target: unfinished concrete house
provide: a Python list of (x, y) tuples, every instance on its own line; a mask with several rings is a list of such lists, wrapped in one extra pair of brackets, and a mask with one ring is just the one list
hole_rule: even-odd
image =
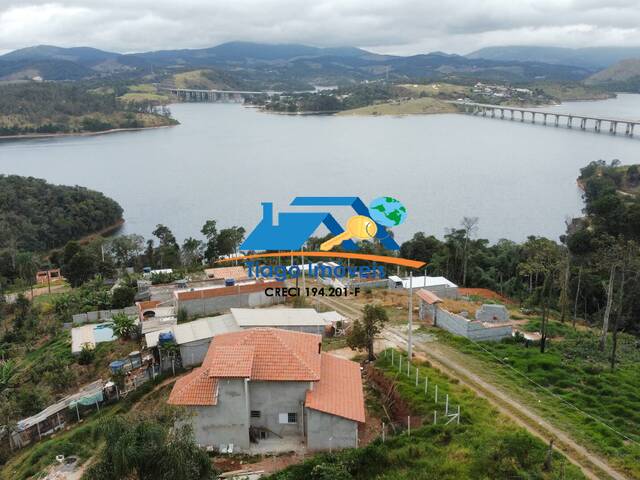
[(197, 444), (225, 451), (261, 453), (295, 450), (323, 450), (356, 447), (358, 442), (358, 425), (365, 421), (363, 390), (359, 364), (321, 352), (321, 335), (270, 328), (257, 328), (215, 336), (202, 365), (177, 381), (169, 397), (168, 404), (185, 406), (192, 414), (187, 421), (192, 421)]

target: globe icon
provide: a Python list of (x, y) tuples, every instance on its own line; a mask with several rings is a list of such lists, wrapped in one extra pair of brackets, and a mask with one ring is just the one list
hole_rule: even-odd
[(369, 204), (369, 209), (370, 217), (377, 223), (386, 227), (394, 227), (403, 223), (406, 219), (407, 213), (406, 209), (402, 203), (393, 197), (378, 197)]

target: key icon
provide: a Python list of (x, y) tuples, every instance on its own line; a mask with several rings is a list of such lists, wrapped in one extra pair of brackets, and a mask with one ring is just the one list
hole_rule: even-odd
[(327, 251), (347, 240), (352, 239), (369, 239), (374, 237), (377, 232), (377, 225), (372, 219), (366, 216), (358, 215), (352, 217), (347, 221), (346, 230), (342, 233), (321, 244), (320, 249), (322, 251)]

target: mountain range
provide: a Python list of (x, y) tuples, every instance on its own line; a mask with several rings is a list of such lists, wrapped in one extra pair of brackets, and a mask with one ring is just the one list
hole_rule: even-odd
[(0, 80), (11, 81), (40, 77), (45, 80), (73, 80), (143, 75), (153, 72), (171, 72), (202, 68), (219, 69), (237, 77), (243, 84), (257, 88), (280, 86), (290, 87), (305, 84), (338, 84), (389, 77), (393, 80), (409, 80), (455, 78), (459, 79), (519, 82), (538, 80), (583, 80), (621, 59), (640, 56), (640, 48), (569, 49), (540, 47), (493, 47), (481, 49), (466, 56), (438, 52), (408, 56), (382, 55), (354, 47), (324, 48), (295, 44), (270, 44), (243, 42), (229, 42), (211, 48), (168, 50), (123, 54), (86, 47), (67, 48), (43, 45), (20, 49), (0, 56)]

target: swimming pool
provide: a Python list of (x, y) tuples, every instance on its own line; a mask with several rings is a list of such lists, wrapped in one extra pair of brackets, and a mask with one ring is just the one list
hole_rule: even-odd
[(111, 322), (99, 324), (94, 326), (93, 332), (94, 338), (94, 342), (97, 343), (107, 342), (115, 340), (117, 338), (114, 334), (112, 327), (113, 324)]

